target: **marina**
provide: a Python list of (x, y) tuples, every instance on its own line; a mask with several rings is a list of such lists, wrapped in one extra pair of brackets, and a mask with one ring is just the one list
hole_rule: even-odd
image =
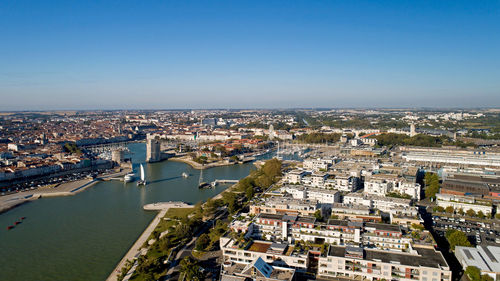
[[(180, 201), (192, 204), (215, 196), (227, 188), (230, 184), (220, 184), (213, 188), (205, 189), (198, 189), (199, 170), (195, 169), (184, 163), (171, 161), (144, 165), (148, 183), (146, 188), (137, 187), (135, 183), (126, 183), (114, 180), (95, 182), (83, 191), (72, 196), (53, 197), (34, 200), (0, 215), (1, 235), (0, 251), (5, 254), (0, 257), (2, 280), (68, 280), (69, 275), (74, 280), (105, 280), (158, 213), (152, 211), (144, 211), (143, 205), (164, 201)], [(211, 168), (203, 171), (203, 177), (208, 183), (218, 179), (239, 179), (246, 176), (253, 167), (253, 162), (244, 164)], [(145, 157), (145, 143), (134, 143), (129, 145), (134, 163), (144, 163)], [(26, 223), (7, 231), (7, 227), (23, 216), (29, 218)], [(134, 173), (139, 174), (140, 165), (134, 164)], [(24, 270), (26, 266), (31, 267), (30, 271)], [(187, 173), (187, 178), (181, 175)]]

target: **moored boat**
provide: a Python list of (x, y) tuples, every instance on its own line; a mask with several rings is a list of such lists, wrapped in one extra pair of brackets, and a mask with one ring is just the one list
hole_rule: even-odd
[(137, 183), (137, 186), (144, 185), (146, 185), (145, 177), (145, 173), (143, 164), (141, 164), (140, 169), (140, 179)]
[(200, 182), (198, 188), (201, 189), (206, 188), (210, 188), (211, 186), (209, 183), (205, 182)]
[(128, 173), (130, 174), (126, 174), (124, 177), (124, 181), (125, 183), (132, 182), (135, 180), (135, 174), (133, 173)]

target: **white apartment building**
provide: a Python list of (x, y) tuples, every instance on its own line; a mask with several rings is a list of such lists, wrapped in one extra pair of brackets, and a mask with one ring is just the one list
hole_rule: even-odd
[(255, 259), (260, 258), (267, 263), (272, 263), (275, 265), (293, 268), (299, 271), (306, 271), (309, 261), (308, 252), (294, 250), (292, 245), (287, 244), (289, 243), (280, 243), (258, 240), (250, 241), (250, 243), (242, 244), (230, 237), (220, 237), (220, 245), (222, 252), (224, 261), (236, 263), (248, 264), (252, 263)]
[(332, 160), (320, 159), (305, 159), (303, 162), (303, 168), (309, 170), (315, 171), (322, 170), (326, 171), (331, 164), (332, 164)]
[(254, 215), (262, 213), (275, 214), (294, 214), (304, 216), (310, 216), (314, 214), (317, 210), (324, 210), (328, 209), (328, 204), (324, 205), (315, 200), (305, 199), (297, 199), (282, 197), (272, 197), (267, 199), (262, 202), (254, 204), (250, 206), (250, 214), (254, 214)]
[(392, 186), (392, 188), (391, 192), (396, 192), (403, 195), (408, 195), (413, 199), (420, 200), (421, 198), (421, 185), (418, 183), (408, 181), (404, 179), (400, 179), (395, 182)]
[(372, 178), (368, 178), (370, 179), (365, 180), (364, 187), (364, 193), (373, 195), (384, 196), (392, 189), (392, 182), (389, 181), (385, 179)]
[(359, 193), (351, 193), (344, 196), (343, 200), (343, 204), (348, 206), (352, 206), (361, 205), (366, 206), (372, 209), (390, 213), (394, 215), (412, 216), (416, 216), (418, 213), (416, 207), (411, 206), (411, 200), (409, 199), (396, 198), (381, 196)]
[(298, 184), (302, 183), (302, 179), (306, 176), (312, 173), (307, 171), (301, 170), (292, 170), (286, 174), (284, 178), (284, 182), (292, 184)]
[(437, 205), (441, 207), (446, 208), (450, 206), (454, 208), (455, 212), (461, 209), (465, 212), (472, 210), (477, 213), (480, 211), (486, 215), (491, 215), (493, 207), (491, 203), (487, 202), (481, 202), (477, 201), (474, 197), (466, 196), (462, 196), (450, 194), (445, 194), (437, 193), (436, 198)]
[(326, 277), (351, 279), (360, 280), (408, 280), (431, 281), (451, 281), (452, 274), (448, 265), (441, 253), (431, 248), (423, 247), (415, 248), (415, 253), (412, 254), (365, 249), (354, 247), (330, 246), (327, 254), (319, 257), (318, 271), (318, 275)]
[(327, 204), (331, 204), (340, 202), (340, 193), (335, 190), (331, 190), (316, 188), (297, 185), (298, 186), (292, 185), (286, 185), (281, 188), (281, 192), (290, 194), (294, 199), (309, 199), (318, 201), (320, 203)]

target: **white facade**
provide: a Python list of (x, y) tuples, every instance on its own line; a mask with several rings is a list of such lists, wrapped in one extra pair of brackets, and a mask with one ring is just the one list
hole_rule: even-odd
[(364, 193), (369, 194), (375, 195), (384, 196), (390, 191), (392, 187), (392, 183), (383, 179), (369, 179), (365, 181), (364, 186)]

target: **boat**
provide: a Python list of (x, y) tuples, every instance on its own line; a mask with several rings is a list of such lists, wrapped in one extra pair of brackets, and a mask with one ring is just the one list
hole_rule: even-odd
[(124, 177), (124, 181), (125, 183), (132, 182), (135, 180), (135, 174), (133, 173), (128, 173), (130, 174), (126, 174)]
[(15, 225), (19, 225), (21, 222), (22, 221), (17, 221), (16, 220)]
[(140, 167), (140, 179), (137, 183), (137, 186), (144, 185), (146, 185), (145, 177), (145, 173), (143, 164), (141, 164)]
[(206, 188), (210, 188), (211, 186), (212, 185), (208, 183), (203, 181), (203, 169), (201, 169), (200, 172), (199, 183), (198, 188), (201, 189)]
[(206, 188), (210, 188), (211, 186), (212, 185), (206, 182), (200, 182), (198, 188), (201, 189)]
[(26, 217), (22, 217), (19, 219), (23, 220), (27, 218)]
[(183, 179), (184, 178), (190, 177), (188, 176), (190, 175), (185, 172), (183, 172), (182, 175)]
[(10, 230), (14, 228), (16, 226), (10, 225), (12, 226), (8, 226), (7, 229), (8, 230)]

